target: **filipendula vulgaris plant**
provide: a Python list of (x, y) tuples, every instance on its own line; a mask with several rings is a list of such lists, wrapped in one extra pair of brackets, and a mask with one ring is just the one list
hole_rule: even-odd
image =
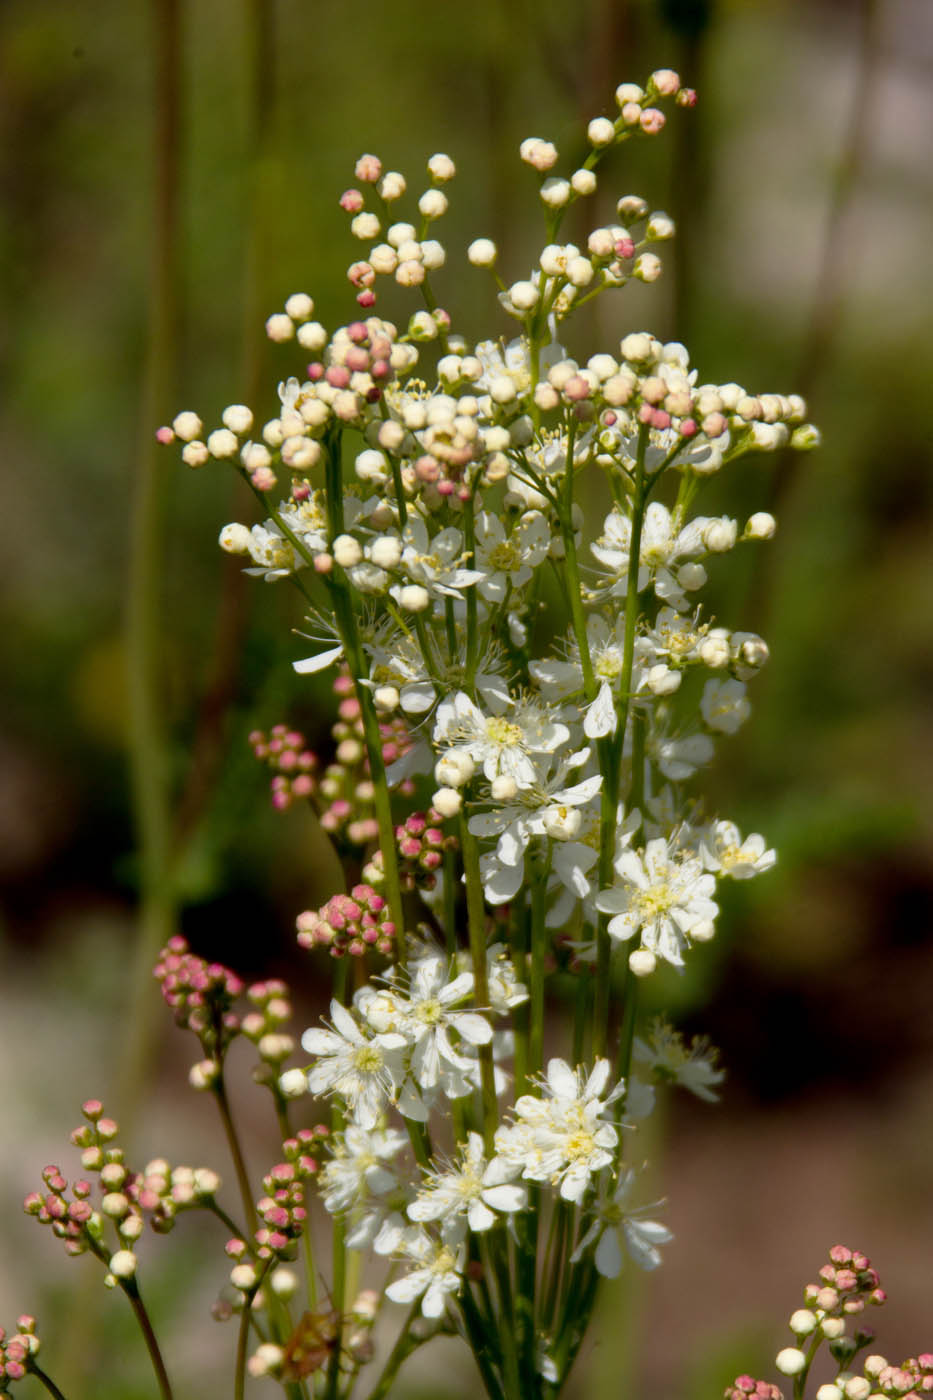
[[(723, 1074), (705, 1043), (688, 1046), (665, 1019), (640, 1024), (639, 985), (663, 963), (678, 968), (715, 934), (719, 882), (758, 877), (776, 861), (764, 838), (703, 812), (691, 780), (750, 713), (746, 687), (769, 657), (765, 641), (708, 617), (701, 602), (709, 558), (771, 537), (774, 519), (698, 515), (695, 502), (704, 481), (748, 454), (817, 445), (801, 398), (700, 382), (684, 346), (636, 331), (582, 360), (562, 348), (572, 314), (594, 298), (660, 275), (659, 245), (674, 234), (672, 220), (633, 194), (618, 199), (617, 222), (591, 229), (584, 248), (559, 240), (566, 212), (597, 189), (596, 167), (617, 146), (661, 132), (666, 101), (689, 109), (696, 96), (668, 69), (617, 89), (618, 116), (592, 119), (584, 164), (564, 178), (551, 142), (529, 137), (519, 153), (538, 181), (546, 244), (525, 277), (503, 281), (490, 239), (470, 243), (466, 274), (495, 285), (494, 312), (513, 321), (515, 335), (467, 343), (433, 289), (448, 255), (434, 234), (456, 168), (447, 154), (429, 158), (427, 189), (409, 202), (405, 177), (365, 154), (340, 202), (364, 254), (349, 267), (358, 317), (330, 333), (315, 319), (312, 297), (298, 292), (265, 324), (272, 341), (299, 346), (297, 373), (279, 385), (279, 412), (260, 426), (249, 406), (230, 405), (212, 432), (189, 410), (157, 433), (193, 467), (226, 461), (251, 484), (262, 523), (225, 525), (219, 543), (263, 580), (286, 580), (304, 594), (313, 653), (294, 662), (299, 677), (333, 667), (338, 715), (326, 764), (286, 722), (249, 736), (256, 756), (271, 766), (274, 805), (310, 800), (345, 864), (348, 886), (296, 919), (300, 946), (330, 953), (334, 988), (327, 1023), (304, 1031), (305, 1063), (294, 1064), (287, 989), (276, 981), (250, 987), (172, 938), (156, 969), (167, 1004), (202, 1045), (190, 1081), (216, 1098), (241, 1194), (239, 1221), (219, 1205), (216, 1174), (157, 1161), (130, 1171), (100, 1102), (88, 1102), (74, 1140), (99, 1188), (49, 1167), (26, 1207), (75, 1253), (93, 1252), (135, 1308), (164, 1397), (172, 1388), (139, 1288), (136, 1244), (146, 1221), (164, 1234), (183, 1209), (206, 1208), (222, 1223), (232, 1267), (216, 1316), (238, 1317), (232, 1395), (243, 1396), (247, 1375), (277, 1380), (289, 1397), (387, 1396), (406, 1357), (439, 1332), (464, 1339), (491, 1400), (543, 1400), (561, 1393), (587, 1330), (601, 1279), (617, 1277), (625, 1261), (653, 1270), (671, 1236), (650, 1203), (636, 1125), (652, 1112), (657, 1088), (677, 1085), (711, 1101)], [(241, 1034), (257, 1046), (256, 1080), (271, 1094), (280, 1135), (259, 1195), (250, 1184), (226, 1094), (226, 1051)], [(805, 1336), (838, 1342), (834, 1310), (866, 1292), (868, 1262), (847, 1254), (844, 1285), (809, 1300)], [(556, 978), (572, 988), (565, 1053), (544, 1059), (547, 986)], [(6, 1382), (31, 1373), (62, 1394), (39, 1367), (33, 1318), (6, 1345)], [(377, 315), (377, 287), (390, 279), (422, 300), (403, 328)], [(582, 501), (600, 494), (612, 502), (595, 537), (586, 539)], [(854, 1400), (897, 1392), (840, 1373), (837, 1392)], [(801, 1396), (813, 1347), (778, 1359)], [(314, 1212), (331, 1217), (332, 1246), (325, 1260), (314, 1250)], [(728, 1395), (775, 1395), (776, 1388), (741, 1375)]]

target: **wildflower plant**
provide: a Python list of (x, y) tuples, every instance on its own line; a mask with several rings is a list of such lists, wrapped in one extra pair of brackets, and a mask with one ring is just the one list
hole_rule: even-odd
[[(287, 721), (249, 740), (271, 770), (275, 806), (309, 800), (346, 866), (346, 886), (296, 918), (299, 945), (333, 973), (328, 1014), (295, 1042), (283, 983), (244, 984), (172, 939), (155, 969), (167, 1004), (202, 1047), (190, 1081), (215, 1097), (230, 1145), (241, 1206), (227, 1215), (216, 1174), (155, 1163), (131, 1172), (96, 1101), (73, 1139), (101, 1191), (50, 1168), (26, 1207), (77, 1252), (94, 1252), (139, 1315), (163, 1396), (173, 1392), (138, 1288), (135, 1243), (146, 1222), (165, 1233), (183, 1207), (207, 1209), (222, 1223), (231, 1270), (215, 1314), (239, 1318), (232, 1394), (243, 1395), (246, 1375), (276, 1379), (289, 1397), (386, 1396), (407, 1356), (439, 1332), (465, 1340), (491, 1400), (558, 1396), (586, 1335), (600, 1283), (629, 1265), (654, 1270), (671, 1239), (639, 1145), (638, 1126), (671, 1084), (713, 1101), (723, 1073), (705, 1042), (688, 1046), (664, 1018), (642, 1025), (640, 985), (664, 963), (680, 969), (715, 935), (721, 883), (758, 877), (776, 861), (765, 839), (703, 809), (695, 778), (749, 715), (748, 687), (769, 656), (764, 640), (712, 617), (702, 593), (720, 555), (770, 539), (776, 523), (763, 511), (744, 521), (698, 512), (703, 483), (748, 455), (817, 445), (800, 397), (702, 381), (684, 346), (635, 329), (588, 355), (569, 353), (575, 313), (590, 301), (657, 278), (673, 221), (634, 194), (619, 197), (613, 222), (592, 228), (582, 246), (560, 240), (565, 215), (597, 190), (597, 167), (621, 145), (662, 132), (665, 104), (690, 109), (696, 97), (669, 69), (616, 89), (617, 115), (589, 122), (587, 159), (565, 177), (551, 142), (531, 137), (519, 149), (542, 203), (545, 242), (534, 265), (508, 281), (491, 240), (477, 236), (453, 276), (437, 232), (456, 167), (446, 154), (429, 158), (425, 189), (409, 197), (406, 177), (364, 154), (341, 201), (361, 250), (347, 271), (358, 309), (345, 325), (325, 330), (307, 293), (292, 294), (265, 330), (295, 357), (271, 419), (231, 404), (211, 431), (189, 410), (157, 434), (193, 467), (226, 462), (252, 486), (260, 519), (224, 525), (219, 543), (259, 578), (300, 589), (308, 614), (295, 680), (331, 668), (339, 708), (328, 762)], [(255, 1079), (270, 1093), (280, 1134), (260, 1191), (249, 1182), (225, 1087), (227, 1050), (238, 1036), (256, 1045)], [(488, 340), (467, 341), (441, 297), (489, 292), (498, 324)], [(35, 1366), (35, 1323), (5, 1344), (7, 1382)], [(549, 982), (572, 987), (565, 1043), (552, 1053), (562, 1022), (546, 1027)], [(419, 301), (402, 325), (381, 315), (379, 298), (394, 283)], [(813, 1330), (835, 1339), (827, 1286), (813, 1298)], [(863, 1296), (867, 1268), (853, 1255), (838, 1297)], [(322, 1255), (314, 1217), (330, 1219), (332, 1246)], [(776, 1394), (740, 1376), (728, 1394)], [(836, 1386), (854, 1400), (872, 1392)]]

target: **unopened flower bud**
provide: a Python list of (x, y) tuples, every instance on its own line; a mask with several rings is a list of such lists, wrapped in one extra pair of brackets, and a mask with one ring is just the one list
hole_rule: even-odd
[(818, 1319), (812, 1311), (807, 1309), (799, 1309), (792, 1314), (789, 1320), (789, 1327), (796, 1335), (801, 1337), (809, 1335), (815, 1329)]
[(490, 790), (493, 800), (499, 802), (510, 802), (516, 797), (518, 789), (516, 781), (511, 775), (500, 774), (491, 781)]
[(644, 977), (653, 973), (656, 967), (656, 957), (652, 952), (646, 949), (637, 949), (630, 953), (628, 960), (629, 968), (636, 977)]
[(434, 794), (432, 798), (432, 805), (442, 817), (453, 817), (460, 811), (462, 804), (462, 797), (456, 789), (448, 787), (440, 787)]
[(478, 267), (492, 267), (496, 261), (497, 253), (496, 245), (489, 238), (480, 238), (473, 241), (468, 247), (467, 256), (471, 264)]
[(289, 340), (294, 336), (295, 328), (291, 319), (286, 313), (275, 313), (268, 318), (265, 324), (266, 333), (269, 339), (277, 343), (283, 343)]
[(362, 546), (353, 536), (346, 534), (341, 534), (334, 540), (331, 552), (336, 563), (346, 569), (352, 568), (362, 560), (363, 555)]
[(652, 253), (642, 253), (635, 261), (632, 271), (634, 277), (646, 283), (652, 283), (660, 277), (662, 269), (661, 259)]
[(609, 146), (615, 139), (616, 133), (614, 123), (605, 117), (598, 117), (591, 120), (587, 128), (587, 137), (591, 145), (598, 147)]
[(435, 779), (439, 785), (446, 787), (459, 788), (472, 779), (475, 769), (475, 765), (471, 756), (463, 750), (455, 750), (441, 756), (435, 765), (434, 772)]
[(516, 309), (522, 311), (531, 310), (537, 303), (539, 299), (539, 293), (537, 287), (531, 282), (524, 279), (516, 282), (509, 288), (508, 295), (511, 302)]
[(304, 293), (297, 293), (290, 296), (285, 303), (285, 311), (291, 319), (299, 321), (307, 321), (313, 313), (314, 305), (312, 298)]
[(578, 196), (589, 196), (595, 192), (597, 185), (597, 178), (594, 172), (587, 168), (580, 168), (571, 175), (570, 184), (572, 189)]
[(788, 1347), (781, 1350), (775, 1359), (775, 1365), (782, 1374), (790, 1376), (798, 1375), (807, 1365), (805, 1353), (797, 1348)]
[(772, 538), (776, 530), (776, 521), (773, 515), (767, 512), (757, 512), (748, 519), (743, 534), (743, 538), (751, 540), (766, 540)]
[(400, 695), (396, 687), (389, 685), (384, 685), (376, 688), (373, 693), (373, 700), (377, 709), (386, 713), (390, 713), (397, 709), (400, 702)]
[(134, 1276), (137, 1266), (137, 1260), (135, 1254), (128, 1250), (118, 1250), (110, 1258), (108, 1266), (110, 1273), (117, 1279), (127, 1279)]
[(189, 411), (185, 411), (177, 415), (173, 420), (172, 427), (175, 433), (182, 441), (189, 442), (198, 437), (203, 431), (202, 421), (196, 413)]
[(397, 600), (402, 608), (408, 611), (416, 613), (425, 611), (430, 605), (430, 596), (426, 588), (421, 585), (411, 584), (400, 588), (397, 595)]

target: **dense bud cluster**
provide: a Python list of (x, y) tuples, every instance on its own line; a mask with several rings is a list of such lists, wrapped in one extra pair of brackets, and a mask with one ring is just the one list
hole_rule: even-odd
[(37, 1355), (41, 1344), (36, 1331), (36, 1318), (24, 1313), (16, 1319), (17, 1331), (8, 1336), (3, 1328), (0, 1328), (0, 1400), (9, 1400), (8, 1386), (14, 1382), (22, 1379), (30, 1371), (32, 1359)]
[(369, 884), (358, 883), (350, 893), (333, 895), (318, 911), (305, 911), (297, 916), (297, 940), (300, 946), (310, 950), (316, 947), (328, 948), (333, 958), (347, 954), (361, 956), (370, 949), (386, 955), (391, 955), (398, 930), (392, 920), (387, 900)]

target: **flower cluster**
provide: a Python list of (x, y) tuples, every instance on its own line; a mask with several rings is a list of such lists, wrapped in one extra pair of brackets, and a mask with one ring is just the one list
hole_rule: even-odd
[(346, 954), (362, 956), (370, 947), (383, 954), (390, 954), (398, 931), (390, 916), (387, 900), (370, 885), (361, 883), (354, 886), (349, 895), (334, 894), (318, 911), (305, 911), (297, 916), (297, 941), (303, 948), (326, 947), (334, 958)]
[(22, 1314), (16, 1321), (17, 1331), (10, 1336), (0, 1327), (0, 1400), (9, 1400), (8, 1386), (14, 1382), (22, 1379), (31, 1370), (35, 1369), (33, 1359), (40, 1349), (40, 1341), (36, 1331), (36, 1319), (30, 1315)]

